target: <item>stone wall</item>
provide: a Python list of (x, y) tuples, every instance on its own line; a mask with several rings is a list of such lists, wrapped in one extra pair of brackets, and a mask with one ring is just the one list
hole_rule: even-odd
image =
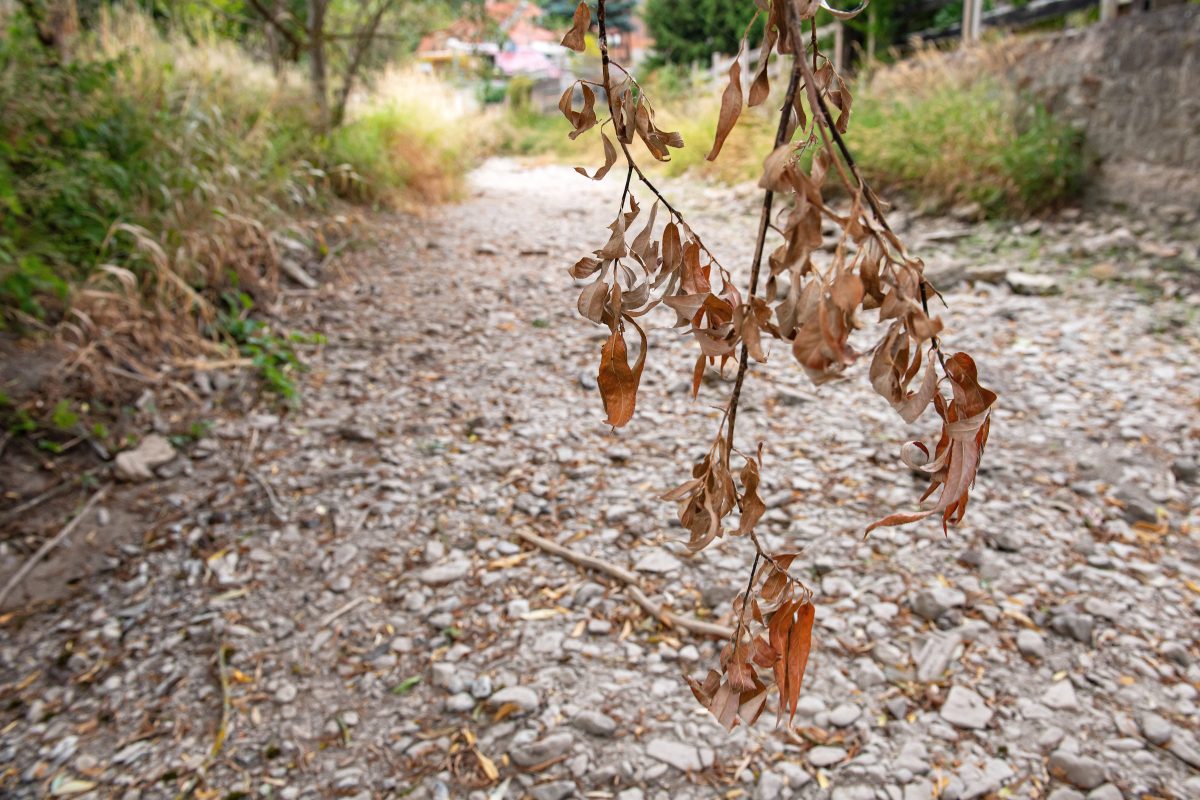
[(1170, 205), (1200, 207), (1200, 6), (1191, 3), (1128, 16), (1081, 29), (1032, 40), (1013, 66), (1016, 77), (1054, 112), (1084, 129), (1089, 149), (1100, 164), (1089, 193), (1096, 199), (1139, 206)]

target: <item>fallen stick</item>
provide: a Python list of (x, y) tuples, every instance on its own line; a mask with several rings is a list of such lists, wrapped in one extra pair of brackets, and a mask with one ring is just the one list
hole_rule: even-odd
[(717, 638), (731, 638), (734, 631), (728, 626), (707, 622), (675, 613), (650, 600), (640, 588), (637, 575), (630, 571), (601, 559), (578, 552), (525, 530), (516, 530), (517, 536), (542, 550), (558, 556), (577, 565), (608, 575), (624, 583), (626, 595), (635, 603), (666, 626), (687, 630), (695, 634)]
[(0, 607), (4, 603), (11, 591), (22, 582), (41, 560), (73, 531), (96, 503), (106, 495), (113, 484), (109, 483), (104, 486), (91, 497), (80, 512), (74, 517), (53, 537), (41, 545), (38, 549), (7, 582), (0, 592)]
[(0, 526), (6, 526), (37, 506), (64, 493), (78, 485), (69, 480), (62, 480), (41, 493), (4, 513), (0, 518)]

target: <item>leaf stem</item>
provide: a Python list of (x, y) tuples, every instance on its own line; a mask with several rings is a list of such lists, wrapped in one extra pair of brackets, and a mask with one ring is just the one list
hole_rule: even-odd
[[(749, 285), (748, 303), (751, 304), (756, 295), (767, 231), (770, 226), (773, 192), (768, 188), (765, 192), (762, 204)], [(793, 67), (775, 138), (775, 148), (782, 146), (788, 138), (788, 124), (790, 120), (795, 96), (798, 89), (801, 75), (800, 65), (805, 61), (803, 52), (797, 52), (793, 59)], [(740, 353), (738, 370), (730, 399), (730, 408), (726, 450), (733, 450), (735, 426), (738, 406), (749, 359), (748, 347), (743, 340)]]

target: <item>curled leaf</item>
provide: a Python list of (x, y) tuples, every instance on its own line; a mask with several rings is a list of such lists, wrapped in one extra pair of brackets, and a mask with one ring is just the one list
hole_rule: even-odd
[(711, 162), (716, 159), (727, 137), (734, 127), (741, 112), (743, 104), (743, 94), (740, 77), (741, 69), (739, 58), (735, 57), (729, 69), (729, 82), (723, 94), (717, 125), (715, 140), (712, 148), (705, 158)]
[(616, 161), (616, 152), (615, 147), (606, 134), (601, 133), (604, 149), (605, 161), (602, 167), (598, 168), (594, 174), (589, 176), (586, 170), (582, 167), (575, 167), (575, 171), (594, 180), (602, 180), (608, 173)]
[(563, 38), (561, 45), (577, 52), (583, 52), (586, 46), (585, 36), (590, 26), (590, 11), (586, 3), (581, 0), (574, 11), (573, 24), (571, 28)]
[(644, 331), (633, 321), (629, 320), (639, 332), (642, 346), (635, 365), (631, 368), (628, 362), (627, 350), (623, 335), (619, 330), (613, 330), (602, 349), (601, 361), (597, 381), (607, 416), (606, 423), (615, 427), (620, 427), (628, 423), (633, 415), (636, 404), (636, 397), (645, 360), (647, 341)]

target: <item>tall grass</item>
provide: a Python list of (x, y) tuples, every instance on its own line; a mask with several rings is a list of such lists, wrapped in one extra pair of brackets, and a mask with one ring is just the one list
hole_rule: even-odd
[(219, 313), (227, 296), (244, 297), (257, 310), (273, 295), (279, 278), (278, 232), (319, 241), (324, 218), (337, 198), (399, 204), (413, 197), (424, 203), (452, 196), (470, 163), (469, 136), (440, 84), (406, 75), (387, 75), (355, 102), (350, 123), (327, 138), (317, 134), (315, 105), (303, 77), (290, 71), (277, 75), (230, 42), (214, 37), (198, 41), (162, 31), (144, 14), (103, 6), (97, 29), (80, 43), (68, 66), (50, 62), (20, 14), (7, 20), (0, 41), (0, 329), (52, 331), (72, 353), (61, 375), (82, 379), (87, 391), (111, 390), (113, 371), (154, 376), (163, 359), (182, 362), (208, 351), (235, 355), (238, 343)]
[(468, 94), (454, 90), (435, 78), (407, 69), (391, 68), (379, 75), (349, 109), (349, 122), (330, 136), (328, 156), (333, 163), (345, 164), (353, 169), (353, 181), (346, 185), (346, 195), (358, 200), (402, 206), (419, 205), (455, 198), (461, 193), (463, 177), (488, 148), (492, 138), (486, 125), (480, 125), (477, 104)]
[(1074, 197), (1081, 189), (1086, 170), (1082, 134), (1054, 116), (1032, 98), (1022, 93), (1007, 77), (1004, 70), (1012, 51), (1012, 40), (998, 40), (976, 50), (947, 52), (929, 49), (878, 73), (859, 87), (848, 140), (868, 178), (881, 187), (907, 191), (924, 207), (938, 209), (965, 202), (976, 202), (995, 216), (1024, 216), (1050, 209)]

